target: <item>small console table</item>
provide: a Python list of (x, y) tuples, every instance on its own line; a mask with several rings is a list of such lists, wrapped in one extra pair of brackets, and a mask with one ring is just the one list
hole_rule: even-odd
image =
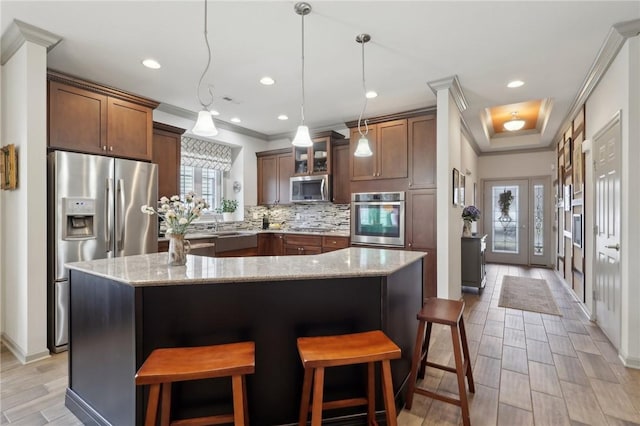
[(461, 286), (478, 288), (480, 292), (485, 287), (486, 281), (485, 255), (486, 245), (486, 240), (487, 234), (481, 236), (461, 237)]

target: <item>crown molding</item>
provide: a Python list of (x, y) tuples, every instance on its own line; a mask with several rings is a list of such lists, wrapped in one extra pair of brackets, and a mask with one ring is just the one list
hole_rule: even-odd
[[(236, 133), (263, 140), (269, 140), (269, 137), (265, 134), (242, 127), (213, 118), (215, 124), (218, 128), (230, 131)], [(191, 120), (195, 122), (198, 114), (192, 111), (166, 103), (160, 103), (156, 110), (179, 117)]]
[(501, 155), (522, 154), (532, 153), (547, 152), (555, 152), (554, 148), (547, 147), (524, 149), (497, 150), (491, 151), (484, 151), (479, 154), (480, 157), (489, 156)]
[(467, 109), (468, 103), (465, 97), (458, 79), (457, 75), (447, 77), (437, 80), (426, 82), (436, 96), (439, 90), (448, 89), (450, 92), (458, 108), (461, 113)]
[(478, 156), (482, 153), (470, 130), (468, 126), (464, 117), (460, 116), (461, 122), (461, 132), (465, 137), (469, 143), (471, 147)]
[(628, 21), (622, 22), (613, 25), (608, 34), (584, 80), (578, 93), (574, 99), (563, 121), (549, 145), (553, 146), (556, 142), (563, 134), (565, 130), (571, 123), (573, 119), (578, 113), (589, 97), (614, 60), (628, 38), (636, 36), (640, 33), (640, 19)]
[(14, 19), (1, 37), (0, 46), (1, 53), (0, 58), (0, 65), (5, 65), (8, 61), (23, 44), (28, 41), (44, 47), (49, 51), (55, 47), (62, 39), (60, 36), (21, 21)]

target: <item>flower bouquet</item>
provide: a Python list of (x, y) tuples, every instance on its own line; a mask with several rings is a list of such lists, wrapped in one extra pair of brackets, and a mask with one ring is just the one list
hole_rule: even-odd
[(475, 206), (473, 205), (469, 205), (463, 209), (462, 216), (463, 220), (468, 221), (477, 221), (480, 217), (481, 214), (479, 209)]
[(480, 211), (476, 206), (470, 205), (463, 209), (462, 216), (463, 221), (464, 219), (463, 230), (463, 237), (470, 237), (473, 235), (471, 229), (471, 223), (477, 221), (480, 216)]
[(167, 229), (165, 233), (169, 238), (169, 255), (168, 262), (170, 266), (180, 266), (186, 264), (186, 254), (188, 253), (190, 246), (188, 241), (184, 240), (184, 235), (192, 221), (201, 216), (202, 212), (209, 207), (208, 203), (202, 198), (197, 196), (192, 192), (188, 192), (183, 202), (177, 194), (169, 198), (163, 196), (160, 200), (160, 206), (156, 209), (145, 204), (141, 208), (142, 212), (150, 215), (156, 214), (166, 222)]

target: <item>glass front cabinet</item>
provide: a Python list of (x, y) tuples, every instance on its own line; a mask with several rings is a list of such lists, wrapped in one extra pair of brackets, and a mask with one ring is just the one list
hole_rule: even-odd
[(312, 136), (313, 146), (308, 148), (304, 147), (293, 147), (294, 167), (293, 174), (297, 176), (300, 175), (316, 175), (331, 174), (331, 145), (333, 141), (345, 138), (341, 134), (331, 131), (318, 133)]

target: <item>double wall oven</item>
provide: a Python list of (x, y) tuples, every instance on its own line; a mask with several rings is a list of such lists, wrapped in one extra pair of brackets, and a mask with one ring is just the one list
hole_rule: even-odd
[(404, 247), (405, 239), (405, 192), (380, 192), (378, 193), (353, 193), (351, 199), (351, 244), (358, 245), (397, 247)]

